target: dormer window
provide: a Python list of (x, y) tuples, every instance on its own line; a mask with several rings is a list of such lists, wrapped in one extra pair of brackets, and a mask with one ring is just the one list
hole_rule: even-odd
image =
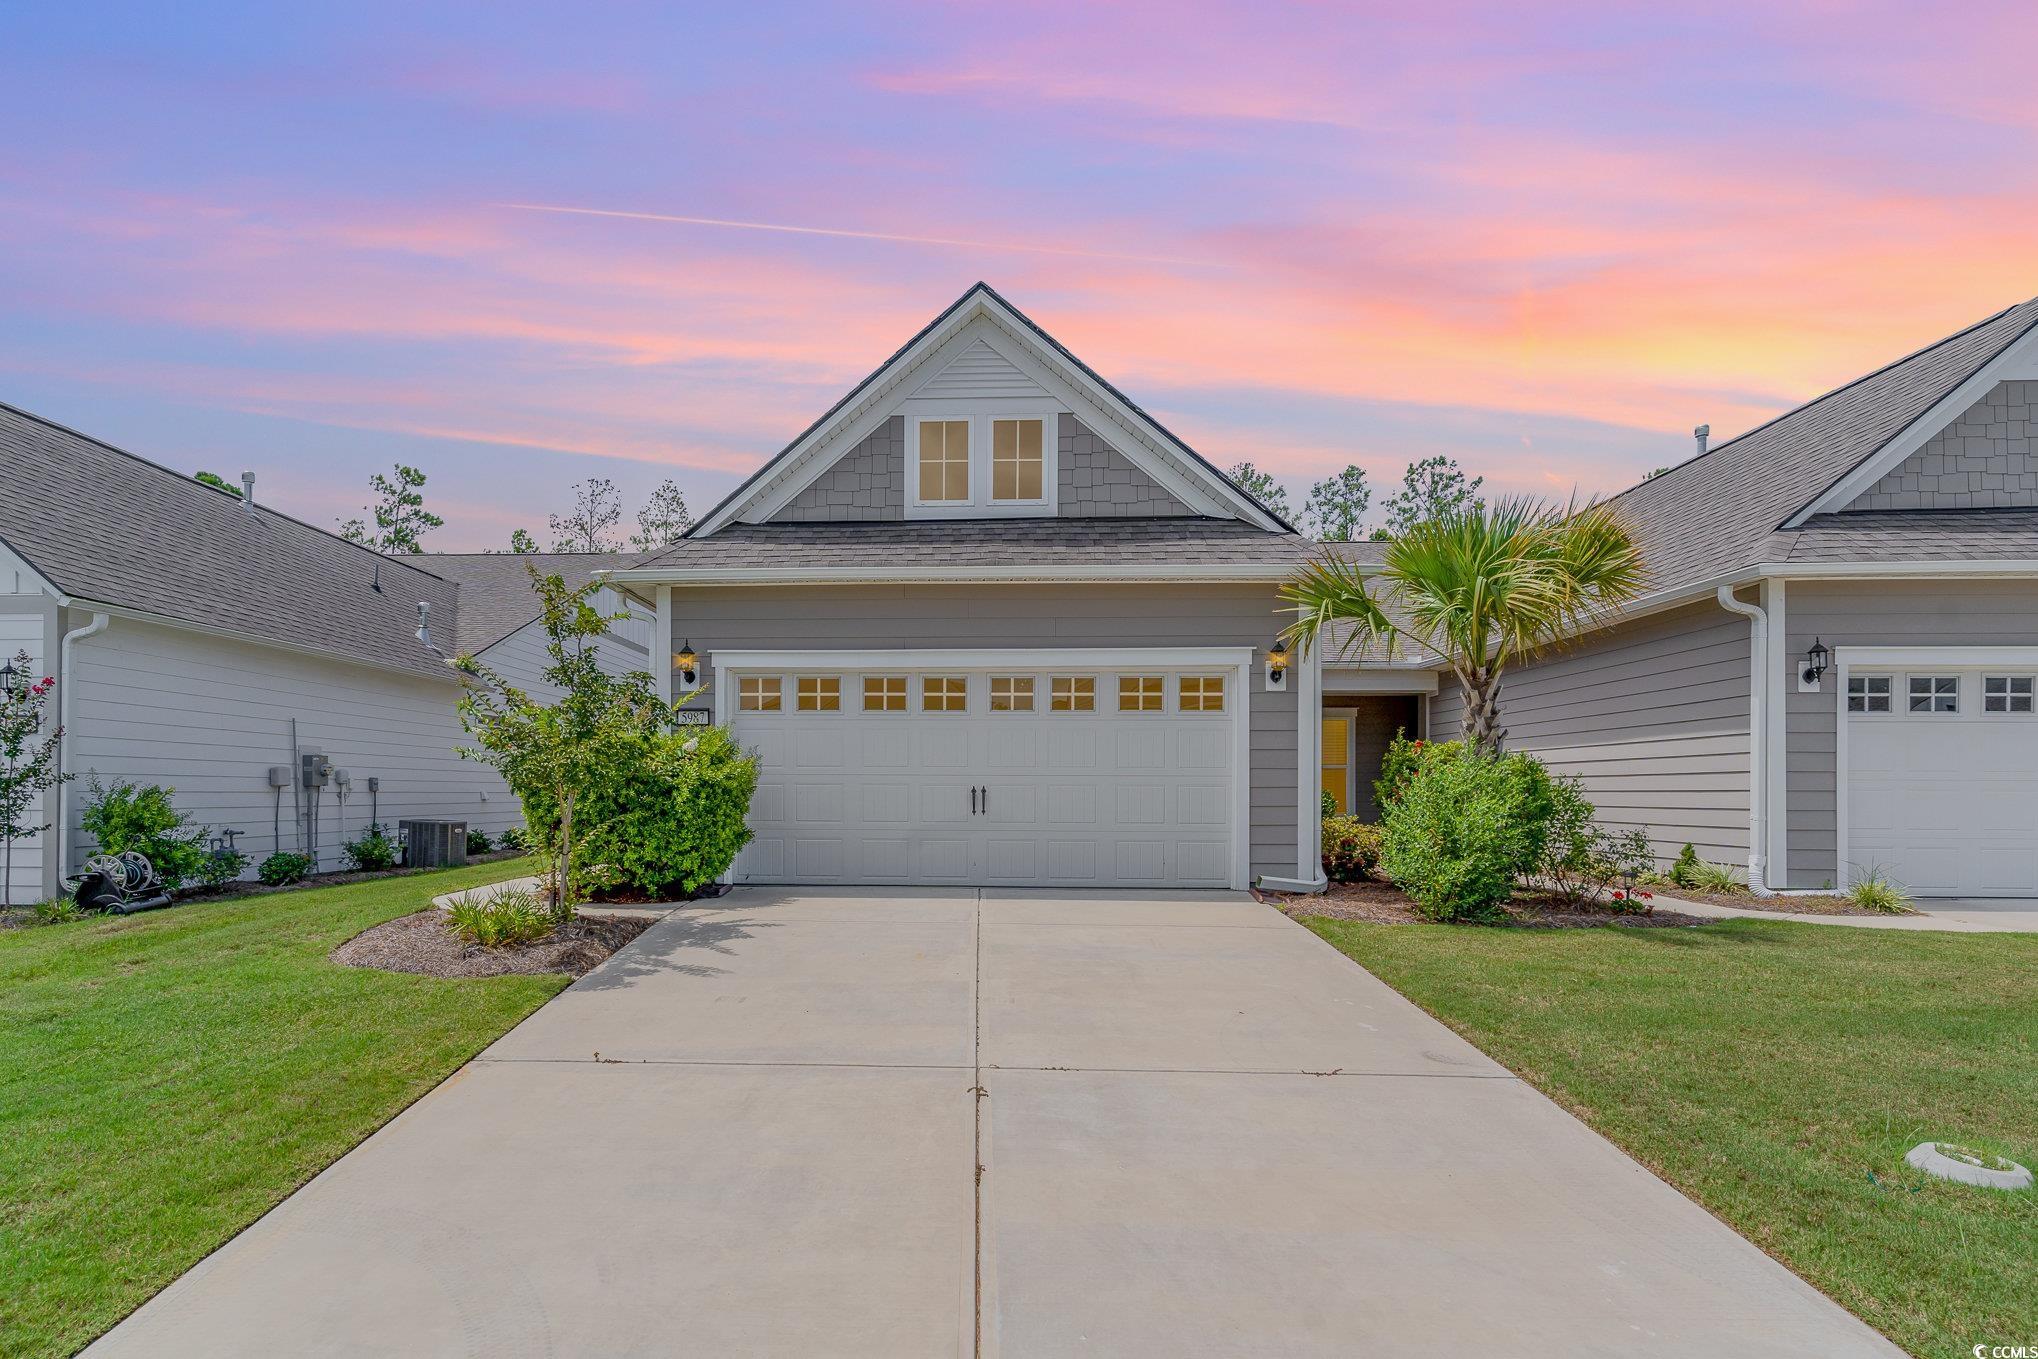
[(918, 455), (919, 500), (928, 504), (969, 503), (971, 499), (970, 452), (970, 420), (924, 420), (919, 422)]
[(1038, 501), (1043, 500), (1044, 440), (1044, 420), (1037, 418), (993, 419), (992, 462), (992, 495), (994, 500), (1007, 502)]
[(988, 517), (1056, 513), (1058, 414), (1042, 405), (1030, 410), (1023, 401), (1016, 411), (1003, 401), (980, 400), (957, 404), (963, 409), (924, 409), (907, 420), (908, 517)]

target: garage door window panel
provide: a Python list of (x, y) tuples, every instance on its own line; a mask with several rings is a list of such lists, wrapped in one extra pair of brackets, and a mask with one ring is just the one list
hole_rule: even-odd
[(1222, 713), (1225, 709), (1225, 678), (1221, 675), (1185, 675), (1178, 679), (1178, 709), (1184, 713)]
[(967, 678), (959, 676), (929, 676), (922, 679), (922, 710), (928, 712), (963, 712), (967, 710)]
[(905, 676), (866, 676), (863, 681), (863, 707), (866, 712), (881, 712), (902, 713), (907, 710), (907, 680)]
[(1165, 681), (1161, 675), (1125, 675), (1118, 678), (1119, 708), (1120, 712), (1162, 712), (1165, 708)]
[(841, 707), (841, 678), (836, 676), (802, 676), (797, 679), (797, 710), (804, 712), (838, 712)]
[(2011, 715), (2032, 715), (2034, 711), (2034, 694), (2038, 694), (2038, 683), (2030, 675), (2012, 676), (1995, 675), (1984, 677), (1983, 708), (1985, 713)]
[(776, 676), (743, 676), (739, 682), (739, 708), (744, 711), (781, 711), (783, 706), (782, 680)]
[(1908, 711), (1914, 714), (1957, 714), (1959, 707), (1959, 677), (1944, 675), (1913, 675), (1908, 678)]
[(994, 712), (1033, 712), (1035, 707), (1035, 679), (1030, 676), (993, 676), (990, 682), (990, 709)]
[(1091, 676), (1053, 676), (1050, 681), (1051, 688), (1050, 709), (1055, 712), (1094, 712), (1096, 705), (1096, 679)]
[(1889, 714), (1892, 710), (1892, 688), (1891, 677), (1886, 675), (1851, 676), (1848, 681), (1847, 708), (1850, 713), (1863, 714)]

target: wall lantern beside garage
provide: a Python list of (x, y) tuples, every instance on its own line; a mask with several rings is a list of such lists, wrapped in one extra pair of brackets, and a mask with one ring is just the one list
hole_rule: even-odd
[(691, 687), (697, 680), (698, 653), (692, 648), (690, 639), (684, 642), (679, 651), (674, 654), (673, 660), (680, 672), (682, 683)]
[(1291, 658), (1290, 653), (1284, 641), (1277, 637), (1269, 646), (1266, 664), (1266, 685), (1271, 690), (1284, 689)]
[(1815, 687), (1829, 667), (1830, 653), (1821, 640), (1815, 637), (1814, 643), (1808, 651), (1800, 678), (1803, 685)]
[(22, 682), (22, 675), (12, 661), (8, 661), (4, 666), (0, 666), (0, 693), (4, 693), (6, 698), (13, 699), (19, 694)]

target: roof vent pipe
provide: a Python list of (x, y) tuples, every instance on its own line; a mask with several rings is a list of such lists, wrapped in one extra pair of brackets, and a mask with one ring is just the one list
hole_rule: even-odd
[(244, 510), (252, 510), (255, 503), (254, 497), (255, 475), (252, 471), (244, 471), (241, 475), (243, 490), (242, 503)]
[(1700, 424), (1693, 429), (1697, 455), (1702, 456), (1707, 453), (1710, 430), (1709, 424)]

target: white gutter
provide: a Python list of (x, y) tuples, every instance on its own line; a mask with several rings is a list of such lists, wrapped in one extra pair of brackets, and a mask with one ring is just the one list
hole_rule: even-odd
[(1758, 895), (1771, 895), (1765, 881), (1768, 810), (1767, 803), (1767, 736), (1768, 615), (1760, 605), (1742, 602), (1735, 597), (1731, 584), (1718, 586), (1715, 598), (1722, 609), (1751, 619), (1750, 761), (1750, 811), (1748, 871), (1749, 888)]
[[(65, 633), (60, 643), (59, 682), (59, 774), (68, 772), (72, 732), (74, 673), (73, 655), (74, 643), (106, 631), (111, 621), (106, 612), (96, 612), (89, 623)], [(59, 883), (69, 868), (71, 855), (71, 830), (67, 781), (60, 779), (57, 786), (58, 860), (57, 864)]]

